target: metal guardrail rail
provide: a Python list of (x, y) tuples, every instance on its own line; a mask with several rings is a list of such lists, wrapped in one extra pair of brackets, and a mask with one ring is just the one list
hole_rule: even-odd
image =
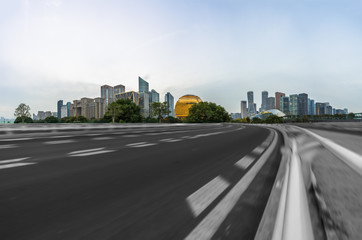
[(290, 147), (291, 153), (287, 163), (279, 204), (273, 232), (271, 239), (276, 240), (314, 240), (314, 235), (311, 220), (306, 190), (304, 183), (301, 166), (301, 160), (298, 154), (297, 144), (295, 139), (291, 139), (291, 144), (288, 146), (289, 139), (285, 132), (277, 127), (274, 127), (281, 131), (286, 143), (287, 148)]

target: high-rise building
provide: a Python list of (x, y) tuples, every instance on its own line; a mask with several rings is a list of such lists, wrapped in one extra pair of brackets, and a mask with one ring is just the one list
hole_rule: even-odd
[[(71, 102), (67, 102), (66, 107), (67, 105), (67, 117), (71, 116), (70, 115), (70, 108)], [(102, 117), (103, 117), (103, 116), (102, 115)]]
[(308, 115), (315, 115), (315, 107), (314, 100), (312, 99), (308, 99)]
[(43, 120), (47, 117), (45, 117), (45, 112), (43, 111), (38, 111), (37, 118), (39, 120)]
[(74, 100), (70, 107), (70, 116), (83, 116), (87, 118), (88, 119), (99, 119), (103, 117), (104, 113), (104, 109), (105, 99), (101, 98), (94, 98), (96, 99), (88, 98), (83, 98), (79, 100)]
[(248, 116), (247, 113), (247, 101), (241, 101), (241, 118), (246, 118)]
[(268, 110), (275, 109), (275, 98), (273, 97), (268, 97), (266, 101), (266, 109), (264, 110)]
[(277, 92), (275, 92), (275, 109), (281, 110), (280, 103), (281, 103), (280, 99), (285, 96), (285, 93)]
[(336, 109), (336, 114), (340, 115), (344, 114), (344, 110), (340, 109)]
[(150, 93), (150, 103), (155, 102), (159, 102), (159, 94), (156, 90), (152, 89)]
[(114, 88), (111, 86), (107, 85), (103, 85), (102, 87), (101, 85), (101, 99), (102, 97), (105, 101), (105, 105), (108, 106), (108, 104), (112, 103), (114, 100)]
[(139, 105), (139, 94), (138, 92), (130, 91), (128, 92), (122, 93), (115, 95), (115, 98), (118, 99), (129, 99), (134, 103), (137, 105)]
[(348, 114), (348, 109), (346, 108), (344, 108), (344, 114)]
[(328, 110), (327, 112), (327, 108), (329, 105), (328, 101), (327, 103), (316, 102), (315, 106), (316, 104), (315, 110), (316, 108), (315, 113), (315, 115), (322, 115), (327, 114)]
[(292, 115), (297, 116), (298, 114), (298, 95), (296, 94), (294, 94), (289, 96), (289, 115)]
[(138, 78), (139, 80), (139, 93), (144, 92), (148, 93), (149, 91), (149, 83), (140, 77)]
[(337, 114), (336, 113), (336, 109), (334, 107), (333, 109), (333, 115)]
[(308, 115), (308, 94), (304, 93), (302, 93), (298, 95), (298, 114), (299, 116)]
[(63, 105), (61, 108), (61, 118), (67, 117), (68, 109), (67, 110), (67, 105)]
[(267, 91), (262, 91), (262, 98), (261, 111), (263, 111), (267, 110), (267, 105), (266, 107), (267, 103), (268, 93)]
[(254, 103), (254, 100), (253, 91), (249, 91), (248, 93), (247, 91), (248, 107), (248, 115), (251, 116), (255, 114), (256, 114), (256, 107)]
[(113, 87), (114, 89), (114, 95), (121, 93), (124, 93), (125, 91), (125, 86), (120, 84), (118, 85), (117, 85)]
[(167, 115), (174, 117), (175, 117), (174, 104), (174, 97), (170, 94), (172, 93), (167, 92), (165, 95), (165, 102), (167, 102), (168, 111), (169, 109), (170, 113)]
[(59, 100), (57, 103), (57, 115), (58, 119), (61, 119), (61, 109), (63, 105), (63, 100)]
[(289, 106), (290, 105), (289, 102), (289, 97), (283, 96), (281, 98), (280, 96), (280, 101), (279, 105), (280, 107), (280, 111), (284, 113), (286, 115), (290, 115)]
[(326, 114), (328, 115), (332, 115), (333, 113), (333, 107), (329, 105), (327, 106), (326, 107)]
[(150, 116), (150, 110), (149, 93), (147, 92), (140, 92), (139, 95), (139, 105), (141, 108), (141, 114), (146, 118)]

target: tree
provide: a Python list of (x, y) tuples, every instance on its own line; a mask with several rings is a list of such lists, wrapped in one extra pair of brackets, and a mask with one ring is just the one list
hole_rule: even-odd
[(121, 108), (120, 104), (116, 102), (113, 102), (108, 105), (108, 109), (107, 113), (112, 117), (112, 123), (115, 123), (115, 120), (117, 116), (118, 118), (121, 113)]
[(111, 108), (109, 108), (104, 116), (104, 120), (108, 122), (142, 122), (141, 108), (131, 101), (132, 100), (126, 99), (118, 99), (117, 101), (110, 104), (110, 105), (113, 104)]
[(283, 118), (281, 117), (279, 117), (275, 115), (271, 115), (269, 116), (265, 119), (265, 123), (271, 124), (274, 123), (283, 123)]
[(25, 119), (20, 118), (22, 117), (17, 117), (14, 121), (14, 123), (33, 123), (33, 119), (29, 117), (25, 117)]
[(263, 120), (257, 117), (255, 117), (252, 119), (252, 123), (263, 123)]
[(58, 123), (58, 118), (54, 116), (50, 116), (46, 118), (45, 117), (44, 122), (49, 123)]
[(163, 118), (163, 116), (168, 115), (170, 112), (168, 108), (168, 103), (166, 102), (161, 103), (159, 102), (153, 102), (151, 105), (151, 114), (153, 117), (157, 117), (159, 123), (161, 123), (161, 121)]
[(230, 119), (229, 115), (223, 107), (214, 103), (210, 102), (199, 102), (201, 103), (194, 104), (189, 110), (189, 114), (186, 118), (186, 121), (191, 122), (226, 122), (230, 121)]
[(29, 117), (29, 118), (31, 117), (30, 112), (30, 107), (27, 105), (23, 103), (21, 103), (15, 110), (14, 116), (18, 118), (19, 116), (21, 119), (22, 123), (24, 123), (26, 118)]

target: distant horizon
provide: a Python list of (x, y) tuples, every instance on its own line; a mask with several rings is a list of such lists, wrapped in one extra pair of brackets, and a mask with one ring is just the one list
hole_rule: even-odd
[(121, 84), (129, 90), (137, 89), (137, 76), (144, 78), (162, 97), (169, 91), (177, 99), (187, 93), (199, 96), (203, 101), (215, 102), (231, 113), (240, 112), (240, 101), (245, 100), (247, 91), (254, 90), (256, 104), (261, 105), (261, 91), (268, 89), (268, 93), (283, 92), (287, 95), (304, 92), (317, 102), (328, 102), (336, 108), (347, 108), (351, 112), (362, 112), (362, 31), (362, 2), (358, 0), (345, 1), (339, 0), (303, 0), (286, 2), (282, 0), (208, 1), (178, 1), (156, 0), (124, 1), (79, 0), (75, 1), (53, 0), (33, 1), (1, 1), (0, 9), (0, 116), (11, 118), (16, 107), (21, 103), (29, 104), (32, 112), (45, 111), (55, 111), (57, 101), (62, 99), (67, 102), (84, 97), (100, 97), (100, 86), (107, 84), (113, 86)]

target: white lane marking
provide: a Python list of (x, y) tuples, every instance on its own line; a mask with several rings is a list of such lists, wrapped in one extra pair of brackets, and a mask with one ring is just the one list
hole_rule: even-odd
[(10, 168), (23, 166), (37, 164), (35, 163), (14, 163), (12, 164), (0, 165), (0, 169), (3, 169)]
[(97, 151), (82, 153), (70, 155), (70, 157), (78, 157), (85, 156), (96, 155), (106, 153), (113, 152), (116, 150), (99, 150), (101, 151)]
[(222, 177), (218, 176), (205, 185), (201, 188), (186, 198), (186, 200), (193, 213), (194, 217), (196, 217), (202, 212), (230, 185), (226, 180), (225, 181)]
[(0, 149), (6, 149), (19, 147), (17, 145), (13, 144), (10, 144), (6, 145), (0, 145)]
[(139, 145), (130, 146), (136, 148), (143, 147), (152, 146), (158, 144), (156, 143), (148, 143)]
[(275, 135), (275, 137), (271, 147), (267, 149), (267, 150), (255, 164), (237, 183), (211, 212), (196, 226), (196, 228), (184, 239), (189, 240), (193, 239), (198, 240), (211, 239), (219, 227), (225, 219), (229, 213), (236, 204), (240, 197), (249, 186), (262, 167), (268, 159), (271, 153), (274, 149), (276, 145), (278, 135)]
[(85, 136), (99, 136), (104, 134), (99, 133), (95, 133), (93, 134), (85, 134)]
[(125, 146), (129, 147), (132, 147), (133, 146), (146, 144), (148, 142), (140, 142), (136, 143), (128, 144)]
[(255, 148), (251, 153), (253, 154), (260, 155), (265, 149), (265, 147), (264, 147), (259, 146)]
[(215, 135), (221, 134), (223, 132), (216, 132), (212, 133), (200, 134), (190, 137), (190, 139), (193, 139), (201, 137), (205, 137)]
[(69, 140), (62, 140), (54, 141), (50, 141), (44, 142), (44, 144), (48, 144), (52, 145), (59, 144), (72, 143), (76, 141), (72, 140), (68, 139)]
[(1, 159), (0, 164), (8, 163), (17, 162), (29, 159), (31, 157), (23, 157), (25, 158), (20, 158), (8, 160), (2, 160)]
[(14, 139), (0, 139), (0, 141), (4, 142), (7, 141), (16, 141), (29, 140), (36, 139), (34, 138), (16, 138)]
[(255, 160), (255, 157), (249, 156), (251, 155), (246, 155), (237, 162), (234, 165), (244, 170), (244, 169), (248, 168), (251, 163)]
[(95, 137), (97, 138), (92, 138), (92, 140), (106, 140), (115, 139), (112, 137)]
[(184, 139), (179, 139), (170, 138), (166, 139), (159, 140), (159, 141), (164, 142), (178, 142), (183, 140)]
[(103, 148), (96, 148), (83, 150), (75, 151), (69, 153), (67, 153), (71, 155), (72, 154), (77, 154), (90, 152), (99, 151), (105, 149), (105, 147), (101, 147)]
[(66, 135), (58, 135), (60, 136), (56, 136), (48, 137), (52, 139), (63, 138), (73, 137), (74, 136)]

